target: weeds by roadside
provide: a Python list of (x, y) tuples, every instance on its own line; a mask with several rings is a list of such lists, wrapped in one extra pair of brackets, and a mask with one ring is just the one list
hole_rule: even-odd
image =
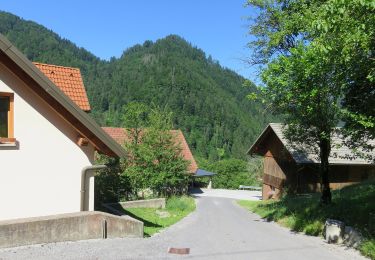
[(161, 230), (174, 224), (195, 210), (195, 201), (192, 197), (186, 196), (172, 196), (167, 200), (165, 209), (145, 208), (132, 208), (124, 209), (126, 214), (139, 220), (144, 222), (144, 233), (146, 237), (148, 237), (160, 231)]

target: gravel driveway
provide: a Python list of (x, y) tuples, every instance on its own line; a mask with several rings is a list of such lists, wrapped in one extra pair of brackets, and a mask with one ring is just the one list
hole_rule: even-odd
[[(199, 197), (197, 201), (197, 210), (174, 226), (150, 238), (142, 239), (138, 238), (97, 240), (39, 245), (0, 250), (0, 259), (177, 259), (181, 258), (204, 259), (255, 259), (259, 260), (266, 259), (299, 259), (313, 260), (322, 259), (326, 260), (335, 259), (364, 259), (356, 251), (324, 243), (321, 238), (311, 237), (293, 233), (273, 223), (264, 222), (256, 215), (250, 213), (236, 204), (235, 200), (226, 198), (210, 197)], [(185, 247), (190, 248), (190, 255), (183, 256), (167, 254), (168, 247)]]

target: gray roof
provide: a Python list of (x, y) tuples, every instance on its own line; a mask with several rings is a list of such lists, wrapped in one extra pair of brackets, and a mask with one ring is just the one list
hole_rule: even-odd
[[(278, 123), (270, 123), (254, 143), (247, 153), (251, 154), (255, 151), (254, 147), (264, 140), (265, 136), (268, 131), (272, 130), (288, 151), (294, 159), (296, 163), (301, 164), (316, 163), (320, 163), (319, 157), (316, 151), (318, 151), (317, 146), (315, 149), (293, 145), (290, 144), (286, 138), (283, 133), (283, 129), (285, 125)], [(372, 160), (360, 157), (344, 144), (343, 143), (343, 138), (336, 134), (332, 138), (332, 142), (331, 153), (329, 159), (330, 164), (336, 164), (359, 165), (372, 165), (375, 163)], [(370, 152), (366, 152), (360, 149), (361, 152), (375, 158), (375, 149)], [(375, 146), (375, 140), (370, 140), (368, 144), (374, 146)]]
[(215, 173), (204, 170), (200, 169), (199, 168), (193, 176), (196, 177), (212, 176), (217, 174)]
[[(73, 127), (90, 141), (100, 151), (108, 155), (119, 157), (125, 157), (127, 152), (114, 140), (88, 115), (83, 111), (68, 97), (48, 78), (10, 42), (0, 33), (0, 58), (2, 62), (6, 61), (11, 70), (18, 76), (21, 78), (26, 77), (31, 80), (33, 85), (38, 87), (38, 92), (35, 92), (48, 102), (56, 101), (55, 102), (52, 107), (56, 112), (63, 116)], [(12, 70), (18, 70), (17, 73)]]

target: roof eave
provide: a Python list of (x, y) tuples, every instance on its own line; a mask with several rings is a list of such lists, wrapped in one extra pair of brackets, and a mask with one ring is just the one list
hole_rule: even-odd
[[(82, 133), (85, 137), (89, 139), (101, 152), (110, 156), (121, 157), (126, 157), (126, 151), (102, 130), (91, 117), (87, 115), (87, 113), (82, 110), (72, 101), (30, 61), (0, 33), (0, 51), (21, 70), (22, 70), (24, 74), (23, 76), (27, 75), (66, 110), (68, 112), (86, 127), (89, 133), (86, 134)], [(96, 136), (100, 144), (93, 140), (93, 135)], [(71, 121), (70, 123), (77, 131), (81, 133), (80, 129), (77, 129)], [(61, 115), (55, 108), (51, 106), (55, 111)], [(21, 75), (16, 74), (22, 79)]]
[(264, 136), (266, 133), (267, 132), (272, 128), (270, 124), (267, 125), (267, 126), (258, 137), (251, 147), (248, 150), (246, 154), (251, 155), (256, 154), (261, 155), (255, 151), (254, 150), (257, 145), (261, 142), (264, 137)]

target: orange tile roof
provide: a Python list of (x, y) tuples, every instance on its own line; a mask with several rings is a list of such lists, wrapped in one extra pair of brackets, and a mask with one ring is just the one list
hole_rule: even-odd
[[(181, 152), (184, 159), (190, 162), (189, 168), (188, 169), (190, 173), (194, 173), (198, 170), (198, 166), (192, 154), (184, 136), (181, 130), (169, 130), (176, 139), (176, 143), (181, 145), (182, 152), (181, 150)], [(116, 141), (120, 144), (122, 145), (127, 141), (129, 140), (128, 134), (125, 128), (106, 127), (102, 127), (102, 129)]]
[(103, 130), (117, 142), (122, 145), (127, 141), (129, 140), (128, 135), (125, 128), (107, 127), (102, 127)]
[(188, 169), (190, 173), (196, 173), (197, 169), (198, 171), (198, 166), (192, 154), (188, 144), (181, 130), (171, 130), (172, 134), (176, 137), (176, 143), (180, 144), (181, 146), (182, 152), (181, 150), (183, 158), (186, 160), (190, 162), (190, 164)]
[(66, 67), (41, 63), (33, 62), (36, 67), (37, 67), (58, 87), (76, 104), (83, 110), (87, 112), (91, 110), (90, 106), (80, 71), (78, 68)]

